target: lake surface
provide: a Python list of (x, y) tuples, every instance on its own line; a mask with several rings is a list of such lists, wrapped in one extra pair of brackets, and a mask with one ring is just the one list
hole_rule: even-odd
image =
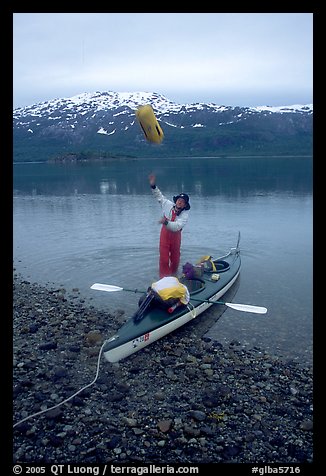
[(224, 344), (237, 340), (243, 346), (256, 347), (271, 354), (307, 364), (312, 364), (313, 334), (312, 287), (313, 283), (312, 247), (313, 233), (312, 158), (252, 158), (149, 159), (123, 160), (94, 164), (14, 164), (13, 228), (14, 266), (28, 281), (63, 287), (72, 295), (78, 287), (80, 298), (97, 307), (111, 311), (122, 308), (129, 316), (137, 306), (139, 295), (131, 292), (102, 293), (89, 288), (95, 282), (117, 285), (130, 289), (145, 289), (158, 278), (158, 254), (160, 206), (152, 196), (148, 181), (149, 172), (156, 173), (158, 186), (168, 198), (183, 191), (189, 194), (191, 206), (189, 222), (183, 231), (181, 265), (188, 261), (194, 263), (203, 255), (221, 256), (236, 244), (237, 236), (240, 230), (242, 265), (240, 279), (226, 298), (234, 302), (268, 307), (267, 315), (260, 315), (236, 311), (224, 306), (214, 306), (204, 314), (207, 327), (203, 332)]

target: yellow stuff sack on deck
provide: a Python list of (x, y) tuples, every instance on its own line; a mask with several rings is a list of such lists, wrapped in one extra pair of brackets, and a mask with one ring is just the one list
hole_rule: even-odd
[(190, 299), (190, 295), (187, 287), (181, 283), (177, 278), (172, 276), (168, 276), (163, 278), (156, 282), (152, 283), (151, 287), (160, 297), (163, 301), (167, 301), (167, 300), (172, 298), (179, 299), (182, 304), (188, 304)]

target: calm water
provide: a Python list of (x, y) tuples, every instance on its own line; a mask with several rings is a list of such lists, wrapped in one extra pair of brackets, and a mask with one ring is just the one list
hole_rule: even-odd
[(79, 296), (95, 306), (113, 311), (120, 308), (131, 314), (137, 305), (139, 294), (127, 292), (105, 293), (89, 290), (94, 282), (118, 285), (130, 289), (145, 289), (158, 278), (159, 205), (152, 197), (147, 178), (150, 172), (156, 173), (158, 185), (166, 196), (171, 197), (178, 192), (185, 191), (190, 195), (191, 208), (190, 219), (183, 232), (181, 263), (194, 262), (203, 255), (211, 254), (216, 258), (236, 244), (238, 230), (241, 234), (242, 271), (240, 279), (228, 298), (234, 302), (268, 307), (268, 314), (262, 315), (245, 313), (216, 306), (205, 313), (207, 325), (203, 330), (223, 344), (235, 340), (248, 347), (255, 346), (272, 354), (312, 364), (312, 158), (274, 158), (202, 159), (116, 161), (111, 163), (92, 165), (14, 164), (14, 214), (13, 218), (14, 256), (15, 267), (25, 278), (33, 282), (65, 287), (70, 294), (74, 294), (73, 288), (79, 288)]

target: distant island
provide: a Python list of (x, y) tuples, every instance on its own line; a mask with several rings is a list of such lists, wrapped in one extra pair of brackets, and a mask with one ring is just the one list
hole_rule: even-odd
[(59, 155), (55, 157), (51, 157), (46, 161), (49, 163), (70, 163), (93, 162), (97, 162), (97, 161), (101, 162), (115, 160), (123, 160), (136, 159), (136, 157), (129, 155), (129, 156), (117, 154), (113, 154), (109, 152), (105, 152), (87, 151), (88, 152), (68, 153)]

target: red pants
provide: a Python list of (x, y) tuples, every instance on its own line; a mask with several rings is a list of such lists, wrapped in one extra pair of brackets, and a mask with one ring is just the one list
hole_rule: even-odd
[(180, 260), (181, 235), (181, 231), (173, 232), (169, 230), (164, 226), (162, 226), (160, 237), (160, 251), (159, 270), (160, 278), (168, 276), (176, 276)]

